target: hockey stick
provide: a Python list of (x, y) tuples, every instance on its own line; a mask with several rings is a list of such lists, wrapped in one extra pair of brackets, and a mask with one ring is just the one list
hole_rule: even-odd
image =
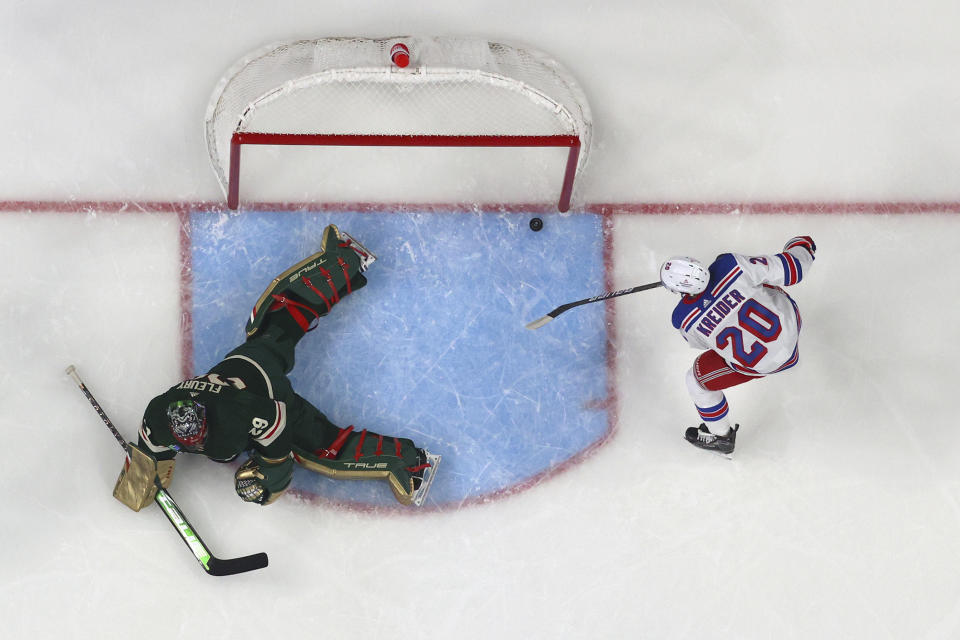
[[(198, 561), (207, 573), (214, 576), (232, 575), (267, 567), (269, 558), (265, 552), (236, 558), (224, 559), (215, 557), (196, 532), (170, 494), (161, 485), (159, 477), (154, 477), (157, 492), (154, 499)], [(98, 402), (88, 389), (78, 374), (74, 365), (69, 365), (65, 372), (71, 377), (83, 393), (124, 450), (128, 460), (130, 459), (130, 446), (107, 416)]]
[(535, 330), (550, 322), (562, 313), (572, 308), (582, 305), (655, 288), (662, 286), (662, 282), (656, 282), (637, 286), (627, 289), (605, 293), (589, 298), (564, 304), (554, 309), (544, 316), (525, 325), (527, 329)]

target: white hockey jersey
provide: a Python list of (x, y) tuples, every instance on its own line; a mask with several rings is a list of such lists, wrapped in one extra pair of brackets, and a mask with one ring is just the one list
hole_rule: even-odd
[(698, 296), (684, 296), (674, 309), (672, 322), (692, 347), (699, 349), (711, 349), (719, 353), (731, 368), (746, 375), (764, 375), (788, 369), (798, 363), (798, 342), (801, 320), (797, 305), (781, 287), (795, 285), (808, 272), (815, 257), (804, 246), (792, 246), (785, 251), (776, 255), (748, 256), (728, 253), (718, 256), (709, 267), (710, 279), (706, 289)]

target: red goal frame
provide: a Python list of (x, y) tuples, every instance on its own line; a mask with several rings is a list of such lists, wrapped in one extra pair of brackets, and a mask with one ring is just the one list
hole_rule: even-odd
[(239, 206), (240, 168), (241, 150), (243, 145), (285, 145), (426, 147), (569, 147), (558, 206), (560, 212), (568, 212), (582, 143), (578, 136), (562, 135), (539, 136), (533, 135), (418, 135), (362, 134), (301, 134), (250, 132), (234, 132), (231, 138), (228, 195), (227, 202), (229, 210), (236, 210)]

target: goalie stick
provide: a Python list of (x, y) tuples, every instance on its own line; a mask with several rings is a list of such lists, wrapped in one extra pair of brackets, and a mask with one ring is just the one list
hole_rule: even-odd
[[(267, 567), (269, 558), (266, 553), (258, 553), (242, 557), (223, 559), (215, 557), (209, 550), (167, 490), (163, 488), (158, 477), (154, 477), (157, 492), (154, 499), (200, 564), (209, 575), (218, 576), (232, 575)], [(88, 389), (78, 374), (74, 365), (70, 365), (66, 371), (83, 393), (124, 450), (128, 460), (130, 459), (129, 445), (105, 413), (100, 405)]]
[(545, 325), (550, 322), (562, 313), (572, 308), (582, 305), (655, 288), (662, 286), (662, 282), (656, 282), (637, 286), (627, 289), (611, 292), (604, 293), (593, 297), (564, 304), (554, 309), (544, 316), (525, 325), (527, 329), (535, 330)]

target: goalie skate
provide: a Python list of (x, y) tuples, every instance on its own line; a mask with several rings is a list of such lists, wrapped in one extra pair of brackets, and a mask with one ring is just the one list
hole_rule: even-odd
[(413, 504), (419, 507), (422, 506), (425, 500), (435, 478), (437, 468), (441, 459), (440, 455), (431, 454), (425, 450), (421, 450), (426, 463), (430, 465), (423, 470), (423, 475), (419, 478), (420, 482), (419, 486), (415, 487), (412, 500)]
[(363, 245), (350, 235), (337, 229), (337, 233), (342, 242), (346, 243), (346, 246), (350, 248), (357, 253), (360, 259), (360, 272), (366, 271), (373, 262), (377, 259), (376, 255), (371, 252)]

